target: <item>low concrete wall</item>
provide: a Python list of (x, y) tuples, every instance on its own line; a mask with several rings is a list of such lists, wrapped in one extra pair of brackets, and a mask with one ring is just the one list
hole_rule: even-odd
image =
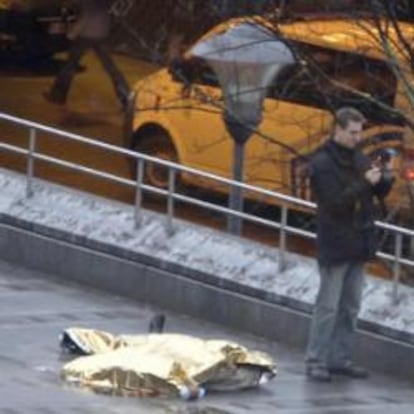
[[(213, 322), (225, 325), (278, 341), (286, 345), (304, 349), (309, 323), (309, 313), (305, 310), (301, 311), (256, 297), (249, 292), (243, 293), (237, 292), (229, 286), (222, 287), (219, 283), (213, 283), (207, 274), (198, 274), (196, 280), (177, 265), (153, 258), (137, 257), (126, 259), (128, 253), (108, 248), (106, 253), (103, 244), (99, 249), (89, 247), (86, 238), (83, 242), (67, 238), (57, 237), (58, 233), (51, 232), (47, 235), (38, 228), (20, 225), (16, 221), (13, 226), (3, 222), (0, 226), (0, 258), (70, 280), (82, 283), (139, 301), (146, 302)], [(370, 369), (412, 380), (414, 379), (414, 345), (379, 335), (373, 334), (365, 330), (359, 330), (356, 340), (356, 358)]]

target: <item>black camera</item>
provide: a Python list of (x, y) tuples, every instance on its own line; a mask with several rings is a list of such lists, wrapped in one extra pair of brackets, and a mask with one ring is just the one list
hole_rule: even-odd
[(392, 169), (390, 166), (391, 161), (394, 154), (392, 149), (387, 149), (381, 148), (374, 151), (369, 155), (372, 161), (372, 164), (380, 169), (382, 174), (382, 179), (391, 183), (395, 180)]

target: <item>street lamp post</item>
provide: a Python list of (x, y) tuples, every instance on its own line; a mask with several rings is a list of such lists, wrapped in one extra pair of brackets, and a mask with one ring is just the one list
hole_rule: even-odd
[[(263, 104), (267, 89), (279, 71), (295, 61), (294, 55), (288, 47), (277, 35), (256, 22), (245, 22), (228, 28), (225, 32), (220, 33), (200, 42), (189, 51), (191, 55), (204, 59), (211, 66), (218, 78), (224, 97), (223, 119), (227, 129), (234, 142), (233, 163), (233, 179), (240, 182), (244, 182), (243, 169), (245, 144), (261, 122)], [(240, 186), (232, 186), (229, 201), (229, 207), (237, 211), (243, 211), (243, 195)], [(228, 231), (238, 236), (241, 232), (241, 219), (231, 214), (228, 219)]]

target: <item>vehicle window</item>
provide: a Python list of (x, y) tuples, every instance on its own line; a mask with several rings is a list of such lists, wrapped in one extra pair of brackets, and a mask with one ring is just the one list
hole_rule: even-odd
[(380, 109), (378, 105), (371, 103), (354, 92), (358, 91), (367, 94), (379, 102), (392, 106), (396, 92), (396, 81), (395, 77), (385, 62), (348, 52), (342, 52), (298, 43), (292, 46), (297, 50), (304, 64), (298, 64), (286, 68), (277, 75), (267, 96), (276, 99), (289, 101), (308, 106), (332, 110), (343, 105), (351, 105), (360, 108), (368, 117), (377, 119), (386, 116)]
[(212, 68), (207, 64), (204, 60), (196, 58), (189, 59), (179, 59), (172, 62), (169, 69), (172, 76), (175, 81), (187, 84), (193, 84), (211, 86), (219, 86), (218, 80), (216, 75)]

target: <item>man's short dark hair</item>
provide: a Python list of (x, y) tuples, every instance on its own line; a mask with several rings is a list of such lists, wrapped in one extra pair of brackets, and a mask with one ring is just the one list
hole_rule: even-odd
[(335, 112), (334, 119), (335, 125), (337, 125), (344, 129), (348, 126), (349, 122), (353, 122), (364, 123), (366, 120), (363, 114), (358, 110), (352, 107), (344, 107), (342, 108), (341, 108)]

